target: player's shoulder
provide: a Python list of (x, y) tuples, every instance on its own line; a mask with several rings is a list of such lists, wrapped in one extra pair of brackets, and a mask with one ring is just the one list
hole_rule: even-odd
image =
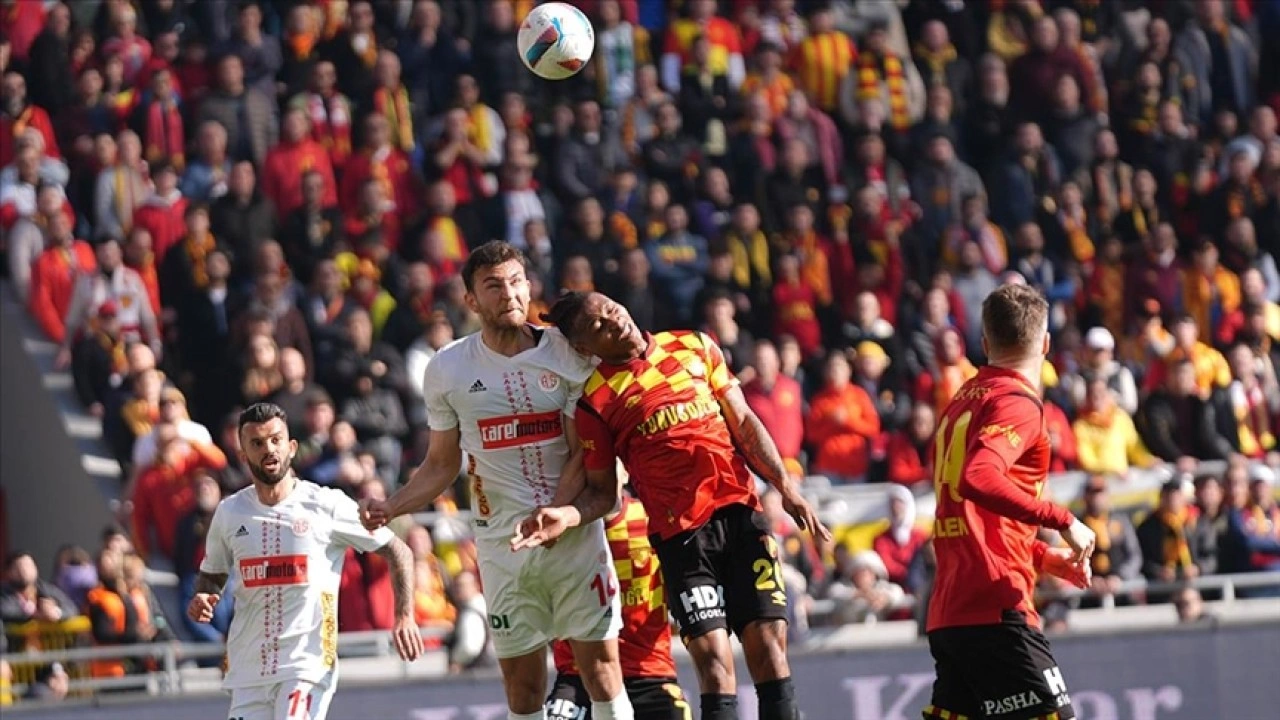
[(594, 358), (579, 353), (569, 342), (557, 328), (540, 328), (536, 331), (540, 333), (535, 351), (525, 356), (526, 363), (555, 374), (573, 383), (583, 383), (595, 372), (598, 361)]
[(299, 479), (295, 492), (299, 492), (301, 501), (307, 504), (311, 504), (328, 512), (332, 512), (334, 508), (346, 503), (353, 502), (347, 494), (335, 488), (326, 487), (310, 481)]
[(700, 331), (692, 330), (667, 330), (658, 332), (653, 335), (653, 345), (668, 350), (680, 349), (681, 347), (689, 349), (701, 349), (714, 344), (713, 340)]
[(432, 358), (427, 370), (434, 368), (436, 372), (451, 371), (470, 362), (470, 357), (475, 347), (475, 343), (479, 342), (479, 333), (475, 333), (454, 340), (440, 348)]

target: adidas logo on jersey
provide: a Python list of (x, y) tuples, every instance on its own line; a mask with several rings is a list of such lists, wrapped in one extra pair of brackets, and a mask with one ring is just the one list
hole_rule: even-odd
[(469, 393), (475, 393), (487, 391), (486, 387), (481, 380), (477, 379), (469, 388)]
[(248, 536), (249, 533), (245, 526), (241, 525), (239, 529), (235, 535), (235, 537), (239, 537)]

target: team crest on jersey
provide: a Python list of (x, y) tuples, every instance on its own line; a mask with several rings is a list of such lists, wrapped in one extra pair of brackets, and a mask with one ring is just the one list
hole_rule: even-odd
[(303, 537), (309, 534), (311, 529), (309, 521), (305, 518), (296, 518), (292, 524), (292, 530), (295, 535), (299, 537)]
[(539, 378), (538, 383), (540, 388), (544, 391), (550, 393), (555, 391), (559, 388), (560, 382), (559, 376), (550, 372), (544, 372)]

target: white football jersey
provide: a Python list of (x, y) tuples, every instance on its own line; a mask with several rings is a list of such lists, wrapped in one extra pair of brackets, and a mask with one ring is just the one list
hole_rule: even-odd
[(203, 573), (228, 575), (234, 584), (235, 611), (227, 643), (226, 690), (300, 680), (315, 683), (336, 667), (338, 621), (337, 602), (344, 556), (348, 546), (362, 552), (375, 551), (393, 540), (393, 533), (385, 527), (371, 533), (360, 524), (358, 504), (340, 491), (300, 480), (286, 499), (273, 507), (262, 504), (253, 485), (223, 500), (215, 511), (206, 540), (206, 554), (200, 568)]
[(442, 431), (458, 428), (467, 466), (477, 538), (483, 540), (509, 539), (518, 523), (534, 508), (551, 504), (569, 450), (564, 433), (564, 414), (572, 418), (584, 384), (594, 369), (592, 361), (579, 355), (556, 329), (538, 329), (538, 345), (511, 358), (487, 348), (478, 332), (442, 348), (425, 370), (424, 394), (431, 430)]

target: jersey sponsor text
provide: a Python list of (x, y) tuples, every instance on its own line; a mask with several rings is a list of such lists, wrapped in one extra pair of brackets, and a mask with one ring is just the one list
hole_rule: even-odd
[(477, 421), (481, 437), (483, 450), (498, 450), (544, 442), (558, 438), (563, 434), (562, 413), (557, 410), (539, 413), (507, 416), (481, 419)]
[(308, 557), (304, 555), (284, 555), (276, 556), (243, 558), (238, 562), (243, 584), (247, 588), (292, 585), (302, 585), (308, 583)]

